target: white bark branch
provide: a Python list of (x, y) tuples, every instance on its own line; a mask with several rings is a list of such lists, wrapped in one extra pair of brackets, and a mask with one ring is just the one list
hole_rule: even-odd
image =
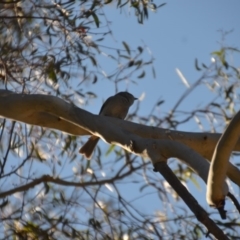
[[(19, 121), (34, 125), (38, 125), (43, 127), (52, 128), (74, 135), (88, 135), (91, 133), (80, 126), (77, 126), (70, 122), (60, 118), (59, 115), (53, 115), (53, 113), (46, 112), (46, 110), (43, 105), (45, 104), (44, 101), (48, 100), (54, 109), (56, 103), (50, 101), (57, 98), (53, 96), (36, 94), (30, 95), (16, 94), (10, 91), (4, 90), (0, 90), (0, 115)], [(107, 120), (112, 122), (120, 127), (140, 136), (145, 138), (162, 139), (168, 139), (181, 142), (186, 145), (195, 150), (205, 158), (211, 160), (214, 149), (221, 135), (222, 134), (210, 133), (196, 133), (177, 131), (171, 131), (166, 129), (147, 126), (130, 122), (129, 122), (114, 118), (108, 118)], [(240, 141), (238, 141), (234, 149), (236, 151), (240, 151)], [(38, 110), (36, 104), (39, 100), (41, 105)], [(59, 99), (63, 104), (67, 104), (64, 100)], [(28, 100), (28, 105), (23, 102)], [(28, 111), (28, 117), (25, 115)]]
[(229, 159), (234, 148), (239, 138), (240, 132), (240, 112), (238, 112), (232, 120), (219, 140), (215, 148), (210, 167), (208, 180), (207, 185), (207, 200), (208, 204), (212, 206), (217, 207), (221, 206), (224, 201), (227, 194), (226, 190), (224, 186), (225, 178), (226, 180), (227, 169), (229, 165)]
[[(129, 151), (141, 156), (150, 158), (153, 164), (160, 161), (164, 161), (172, 156), (183, 160), (198, 172), (202, 178), (206, 181), (206, 171), (201, 172), (201, 167), (198, 167), (198, 164), (205, 164), (200, 154), (204, 157), (210, 157), (216, 143), (220, 135), (212, 134), (204, 134), (180, 132), (146, 126), (117, 119), (92, 114), (62, 100), (53, 96), (36, 94), (32, 95), (18, 94), (5, 90), (0, 90), (0, 115), (8, 118), (27, 123), (57, 129), (76, 135), (80, 135), (93, 134), (97, 135), (109, 143), (114, 143), (119, 145)], [(228, 173), (232, 180), (240, 186), (240, 172), (236, 167), (232, 166), (228, 168)], [(240, 151), (240, 142), (237, 147)], [(195, 153), (196, 150), (199, 154)]]

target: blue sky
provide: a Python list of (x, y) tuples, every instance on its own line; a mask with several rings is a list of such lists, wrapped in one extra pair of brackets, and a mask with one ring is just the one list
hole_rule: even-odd
[[(166, 101), (161, 107), (160, 112), (169, 112), (177, 100), (186, 89), (176, 72), (176, 68), (180, 69), (190, 84), (194, 83), (202, 74), (194, 68), (194, 62), (197, 57), (199, 63), (210, 64), (211, 52), (219, 50), (222, 40), (222, 36), (221, 31), (234, 31), (227, 36), (225, 42), (231, 46), (238, 47), (240, 38), (240, 30), (239, 26), (240, 18), (239, 14), (240, 4), (239, 0), (227, 1), (188, 1), (168, 1), (166, 5), (158, 10), (156, 14), (151, 12), (149, 19), (145, 21), (143, 25), (138, 24), (133, 11), (125, 9), (120, 15), (120, 10), (116, 10), (114, 5), (105, 8), (105, 12), (109, 21), (111, 21), (110, 27), (112, 28), (115, 40), (109, 38), (109, 46), (122, 46), (122, 41), (126, 41), (130, 47), (138, 46), (143, 42), (149, 47), (155, 59), (156, 80), (150, 72), (143, 80), (137, 80), (138, 85), (123, 83), (121, 90), (125, 90), (127, 85), (130, 92), (139, 97), (144, 92), (146, 96), (141, 105), (140, 113), (145, 114), (146, 110), (150, 110), (155, 102), (160, 98)], [(114, 93), (114, 86), (107, 81), (102, 81), (97, 84), (88, 86), (97, 93), (99, 97), (103, 100)], [(201, 93), (194, 92), (187, 104), (183, 103), (183, 109), (187, 108), (190, 101), (195, 106), (202, 103)], [(102, 103), (99, 99), (95, 99), (86, 109), (97, 113)], [(109, 71), (114, 70), (110, 68)]]

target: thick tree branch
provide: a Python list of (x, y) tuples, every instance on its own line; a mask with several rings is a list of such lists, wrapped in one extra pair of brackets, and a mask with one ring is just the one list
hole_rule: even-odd
[(239, 138), (240, 132), (240, 112), (238, 112), (232, 120), (219, 140), (215, 148), (210, 167), (207, 185), (207, 201), (210, 206), (213, 206), (218, 208), (224, 206), (225, 198), (229, 191), (225, 192), (224, 184), (226, 177), (227, 170), (229, 163), (229, 159), (234, 148)]
[[(52, 96), (36, 94), (32, 95), (18, 94), (5, 90), (0, 90), (0, 115), (9, 118), (31, 124), (62, 129), (69, 130), (73, 133), (84, 134), (89, 133), (97, 135), (108, 142), (117, 144), (129, 151), (133, 152), (144, 157), (149, 157), (154, 163), (170, 157), (176, 157), (184, 160), (182, 148), (187, 145), (194, 150), (200, 153), (204, 152), (207, 147), (210, 154), (209, 145), (213, 147), (217, 140), (217, 135), (205, 134), (200, 135), (193, 133), (186, 133), (155, 128), (132, 123), (125, 121), (107, 117), (92, 114), (66, 102), (56, 97)], [(232, 180), (240, 186), (240, 173), (238, 169), (232, 165), (228, 169), (228, 173)], [(155, 140), (152, 138), (160, 139), (162, 140)]]
[[(38, 125), (44, 127), (57, 129), (73, 135), (90, 135), (90, 132), (70, 122), (60, 118), (58, 115), (46, 111), (44, 107), (46, 99), (54, 109), (55, 101), (51, 102), (51, 99), (57, 99), (57, 97), (37, 94), (30, 95), (18, 94), (2, 89), (0, 92), (0, 115), (19, 121), (34, 125)], [(211, 159), (217, 142), (221, 136), (221, 134), (209, 133), (196, 133), (177, 131), (173, 131), (161, 128), (152, 127), (134, 123), (113, 118), (105, 117), (111, 122), (128, 131), (145, 138), (162, 139), (168, 139), (181, 142), (193, 149), (207, 159)], [(236, 151), (240, 151), (240, 141), (239, 139), (234, 149)], [(40, 102), (40, 106), (38, 103), (38, 109), (36, 106), (36, 102)], [(65, 101), (58, 99), (66, 104), (68, 104)], [(29, 103), (24, 103), (26, 101)]]

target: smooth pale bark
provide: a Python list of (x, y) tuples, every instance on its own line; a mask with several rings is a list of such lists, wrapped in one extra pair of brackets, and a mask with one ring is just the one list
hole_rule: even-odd
[[(100, 137), (110, 143), (114, 143), (121, 146), (127, 150), (144, 157), (148, 157), (155, 163), (171, 157), (175, 157), (184, 160), (186, 163), (190, 157), (186, 157), (192, 155), (188, 153), (194, 150), (206, 158), (210, 159), (210, 156), (220, 136), (219, 134), (201, 133), (191, 133), (175, 131), (146, 126), (117, 119), (92, 114), (64, 101), (61, 99), (53, 96), (36, 94), (30, 95), (22, 94), (18, 94), (5, 90), (0, 90), (0, 115), (12, 119), (35, 125), (52, 128), (67, 132), (71, 134), (78, 135), (94, 134)], [(231, 165), (228, 168), (228, 174), (231, 179), (240, 186), (240, 172), (235, 166)], [(235, 150), (240, 150), (240, 142)], [(196, 172), (200, 170), (192, 166)], [(193, 156), (192, 159), (198, 162)]]
[[(50, 100), (57, 98), (53, 96), (36, 94), (28, 95), (16, 94), (10, 91), (4, 90), (0, 90), (0, 114), (4, 117), (34, 125), (56, 129), (74, 135), (90, 135), (91, 133), (80, 126), (77, 126), (70, 122), (60, 118), (58, 115), (54, 115), (53, 112), (46, 112), (44, 100), (50, 102), (50, 106), (56, 104)], [(206, 159), (211, 160), (215, 147), (222, 134), (212, 133), (199, 133), (176, 131), (143, 125), (114, 118), (104, 117), (109, 121), (128, 131), (145, 138), (162, 139), (168, 139), (181, 142), (185, 144), (199, 153)], [(236, 151), (240, 151), (240, 141), (239, 139), (233, 150)], [(59, 99), (62, 103), (67, 103), (60, 99)], [(38, 101), (41, 105), (36, 106)], [(68, 107), (72, 106), (70, 103)]]
[(217, 144), (215, 148), (210, 167), (207, 185), (207, 200), (208, 204), (215, 207), (219, 207), (223, 203), (228, 192), (225, 191), (224, 185), (226, 177), (227, 172), (227, 168), (229, 164), (229, 160), (232, 152), (239, 138), (240, 132), (240, 112), (238, 112), (232, 120), (222, 135)]

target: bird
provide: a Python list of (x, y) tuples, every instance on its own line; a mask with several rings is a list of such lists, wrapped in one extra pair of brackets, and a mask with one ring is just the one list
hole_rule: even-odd
[[(125, 119), (126, 116), (130, 107), (134, 102), (138, 98), (134, 97), (131, 93), (124, 91), (126, 92), (120, 92), (115, 95), (108, 98), (103, 104), (100, 110), (99, 115), (101, 115), (118, 118), (121, 119)], [(86, 157), (87, 159), (91, 159), (92, 153), (100, 138), (94, 135), (92, 135), (84, 145), (80, 148), (79, 153), (80, 153)]]

